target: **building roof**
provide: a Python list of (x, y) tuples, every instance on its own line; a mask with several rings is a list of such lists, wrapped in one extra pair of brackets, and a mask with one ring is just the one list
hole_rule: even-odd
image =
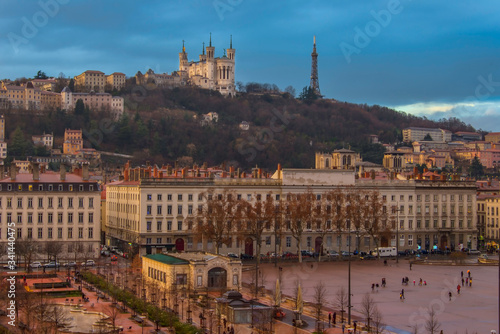
[(104, 74), (103, 72), (95, 70), (88, 70), (84, 72), (81, 74), (86, 73), (93, 73), (100, 74)]
[(492, 133), (488, 133), (487, 135), (500, 135), (500, 132), (490, 132)]
[(29, 173), (17, 173), (15, 181), (8, 177), (4, 178), (0, 180), (0, 183), (31, 183), (35, 182), (40, 183), (45, 183), (68, 182), (68, 183), (75, 182), (84, 182), (81, 176), (69, 173), (66, 173), (65, 177), (65, 181), (61, 181), (59, 173), (50, 173), (48, 172), (44, 173), (39, 173), (39, 181), (33, 181), (33, 174)]
[(343, 148), (343, 149), (334, 150), (334, 153), (355, 153), (357, 152), (347, 149)]
[(457, 135), (473, 135), (480, 136), (480, 134), (475, 132), (460, 131), (455, 133)]
[(156, 261), (166, 264), (172, 265), (185, 264), (189, 264), (189, 261), (177, 258), (169, 255), (161, 254), (149, 254), (143, 256), (147, 258)]
[(120, 72), (115, 72), (110, 75), (121, 75), (125, 76), (125, 74)]

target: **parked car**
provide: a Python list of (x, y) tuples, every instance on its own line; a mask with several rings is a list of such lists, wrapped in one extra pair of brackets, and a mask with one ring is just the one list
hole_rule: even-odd
[(333, 258), (339, 257), (339, 253), (337, 251), (333, 250), (329, 250), (327, 253), (328, 256), (331, 257), (335, 257)]
[(10, 264), (12, 265), (7, 264), (3, 266), (3, 268), (9, 270), (13, 270), (18, 268), (16, 264)]
[(301, 251), (302, 257), (313, 257), (314, 255), (311, 251), (303, 250)]
[(360, 254), (360, 259), (363, 260), (372, 260), (376, 259), (376, 257), (368, 253), (362, 252), (360, 252), (365, 254)]
[(341, 251), (341, 255), (344, 256), (350, 256), (354, 255), (353, 252), (350, 252), (350, 253), (346, 251)]
[(40, 263), (42, 262), (37, 261), (36, 262), (32, 262), (30, 265), (31, 268), (40, 268), (44, 266)]
[(66, 267), (76, 267), (77, 265), (78, 264), (74, 261), (69, 261), (71, 262), (64, 263), (63, 266)]
[(102, 250), (101, 252), (101, 256), (110, 256), (110, 252), (107, 250)]
[(82, 262), (81, 265), (84, 266), (93, 266), (95, 265), (95, 261), (93, 260), (87, 260), (86, 262)]
[(120, 250), (116, 250), (115, 254), (120, 255), (118, 256), (123, 256), (123, 252)]
[(43, 265), (46, 268), (53, 268), (60, 267), (60, 263), (58, 262), (52, 261)]
[(469, 254), (472, 255), (480, 255), (481, 253), (480, 251), (475, 249), (471, 249), (470, 251), (469, 249)]
[(232, 253), (228, 253), (227, 256), (231, 258), (239, 258), (237, 254)]
[(400, 257), (404, 257), (408, 255), (406, 252), (407, 251), (401, 250), (397, 252), (399, 253), (398, 254)]
[(241, 259), (244, 260), (249, 260), (255, 258), (251, 255), (245, 254), (242, 253), (240, 256)]
[(286, 258), (295, 257), (298, 255), (292, 253), (288, 251), (286, 251), (282, 254), (282, 258)]

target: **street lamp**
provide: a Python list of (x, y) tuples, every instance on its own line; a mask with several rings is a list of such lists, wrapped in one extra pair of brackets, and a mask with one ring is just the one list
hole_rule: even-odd
[(350, 254), (351, 244), (350, 236), (351, 230), (351, 225), (350, 218), (346, 220), (348, 227), (348, 323), (350, 326), (351, 322), (351, 272), (351, 258)]
[(396, 263), (399, 263), (399, 212), (401, 211), (399, 207), (399, 203), (398, 202), (395, 209), (392, 209), (395, 211), (397, 216), (396, 221), (396, 247), (397, 251), (396, 258)]

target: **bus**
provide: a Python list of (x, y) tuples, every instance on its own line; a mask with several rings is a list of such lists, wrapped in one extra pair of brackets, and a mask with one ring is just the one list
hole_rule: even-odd
[(380, 257), (384, 257), (397, 256), (397, 251), (396, 247), (381, 247), (379, 248), (375, 248), (375, 250), (371, 251), (371, 253), (372, 255), (378, 257), (380, 254)]

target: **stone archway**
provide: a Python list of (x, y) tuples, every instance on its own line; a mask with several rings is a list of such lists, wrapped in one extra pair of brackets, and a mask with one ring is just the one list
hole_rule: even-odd
[(380, 246), (381, 247), (388, 247), (389, 245), (389, 243), (387, 237), (381, 237)]
[(177, 238), (175, 242), (175, 246), (176, 250), (180, 252), (180, 251), (184, 251), (184, 239), (182, 238)]
[(319, 254), (323, 255), (322, 237), (318, 236), (315, 240), (315, 244), (314, 251)]
[(227, 286), (227, 271), (223, 268), (219, 267), (215, 267), (215, 268), (209, 270), (208, 273), (208, 288), (226, 288)]
[(248, 255), (253, 256), (253, 239), (251, 238), (246, 238), (245, 241), (245, 254)]
[(441, 236), (440, 243), (440, 249), (442, 250), (446, 250), (444, 249), (448, 248), (448, 239), (446, 235), (442, 235), (444, 236)]

